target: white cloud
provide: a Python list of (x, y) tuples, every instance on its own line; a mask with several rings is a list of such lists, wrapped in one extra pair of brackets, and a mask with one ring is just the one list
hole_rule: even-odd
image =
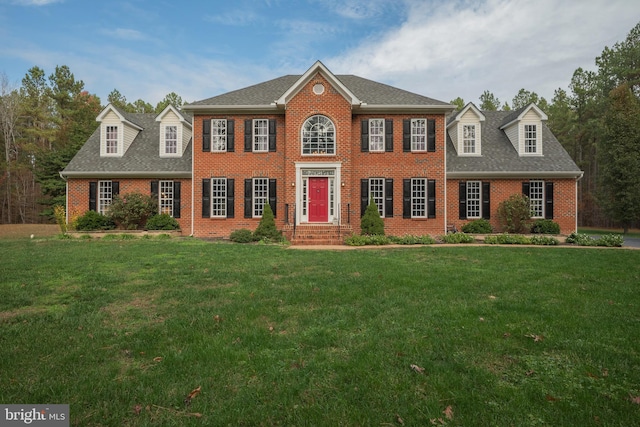
[(45, 6), (51, 4), (63, 2), (65, 0), (13, 0), (13, 4), (24, 6)]
[(138, 30), (125, 28), (117, 28), (113, 29), (107, 29), (100, 31), (104, 34), (118, 39), (133, 41), (137, 41), (148, 40), (149, 38), (148, 36)]

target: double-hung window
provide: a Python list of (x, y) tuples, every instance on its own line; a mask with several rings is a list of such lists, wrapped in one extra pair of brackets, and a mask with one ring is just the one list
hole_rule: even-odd
[(480, 218), (481, 216), (481, 181), (467, 181), (466, 186), (466, 214), (467, 218), (471, 219)]
[(385, 216), (385, 178), (369, 178), (369, 199), (375, 203), (377, 207), (381, 217)]
[(227, 119), (213, 119), (211, 123), (211, 151), (216, 152), (223, 152), (227, 151)]
[(174, 208), (173, 204), (174, 200), (174, 181), (159, 181), (159, 195), (158, 205), (160, 214), (167, 214), (173, 217)]
[(385, 152), (385, 119), (369, 119), (369, 152)]
[(253, 178), (253, 218), (262, 217), (265, 204), (268, 203), (269, 197), (269, 178)]
[(537, 147), (537, 125), (533, 124), (524, 124), (524, 152), (527, 154), (534, 154), (538, 152)]
[(427, 178), (411, 178), (411, 218), (427, 218)]
[(165, 154), (177, 154), (178, 136), (178, 129), (176, 125), (166, 125), (165, 128)]
[(223, 218), (227, 216), (227, 178), (211, 178), (211, 217), (221, 217)]
[(531, 213), (532, 218), (544, 218), (544, 181), (530, 181), (529, 194)]
[(105, 143), (105, 150), (106, 154), (118, 154), (118, 126), (106, 126)]
[(476, 125), (463, 125), (463, 154), (476, 154)]
[(427, 151), (427, 123), (426, 119), (411, 119), (411, 151)]
[(109, 206), (111, 205), (113, 196), (112, 189), (112, 181), (98, 181), (98, 213), (105, 215)]
[(267, 152), (269, 148), (269, 119), (253, 119), (253, 152)]

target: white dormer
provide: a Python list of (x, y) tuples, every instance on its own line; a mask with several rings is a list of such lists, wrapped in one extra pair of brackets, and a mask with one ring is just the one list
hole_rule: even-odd
[(456, 150), (458, 156), (481, 156), (482, 152), (481, 136), (482, 134), (481, 124), (485, 121), (485, 117), (479, 109), (472, 103), (468, 103), (455, 117), (447, 126), (447, 130)]
[(100, 130), (100, 157), (122, 157), (138, 134), (143, 128), (125, 118), (121, 112), (109, 103), (98, 116), (95, 120), (101, 123)]
[(156, 121), (160, 122), (159, 137), (159, 153), (160, 157), (181, 157), (185, 151), (192, 134), (192, 125), (175, 107), (169, 105), (157, 116)]
[(547, 115), (534, 104), (532, 103), (520, 110), (518, 115), (504, 125), (499, 129), (503, 130), (520, 156), (543, 156), (542, 137), (542, 122), (548, 119)]

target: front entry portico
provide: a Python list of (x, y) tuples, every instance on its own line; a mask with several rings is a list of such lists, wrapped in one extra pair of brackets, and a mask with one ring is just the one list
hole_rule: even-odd
[(341, 163), (301, 162), (296, 164), (296, 223), (301, 224), (307, 223), (318, 224), (340, 224)]

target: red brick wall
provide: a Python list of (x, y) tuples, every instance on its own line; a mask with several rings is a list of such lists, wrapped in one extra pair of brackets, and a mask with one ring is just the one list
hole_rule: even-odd
[[(557, 222), (560, 226), (561, 234), (569, 234), (576, 230), (576, 191), (577, 183), (575, 179), (546, 179), (545, 182), (552, 181), (554, 184), (554, 215), (553, 221)], [(480, 180), (491, 183), (490, 188), (490, 204), (491, 214), (490, 222), (496, 231), (502, 231), (499, 227), (497, 215), (498, 205), (509, 198), (512, 194), (522, 194), (522, 183), (529, 180), (525, 179), (500, 179), (486, 180)], [(462, 180), (451, 179), (447, 181), (448, 215), (449, 219), (448, 224), (453, 224), (460, 230), (463, 225), (469, 221), (459, 219), (459, 182)]]
[[(74, 217), (80, 216), (89, 210), (89, 183), (99, 181), (98, 179), (68, 179), (68, 206), (67, 208), (69, 220), (72, 221)], [(180, 218), (176, 219), (180, 225), (183, 236), (191, 234), (191, 179), (172, 179), (172, 180), (181, 182), (181, 201)], [(151, 181), (160, 180), (146, 178), (142, 179), (124, 178), (115, 178), (111, 181), (119, 181), (119, 194), (124, 194), (136, 192), (143, 194), (150, 194)], [(163, 180), (169, 180), (164, 177)]]

